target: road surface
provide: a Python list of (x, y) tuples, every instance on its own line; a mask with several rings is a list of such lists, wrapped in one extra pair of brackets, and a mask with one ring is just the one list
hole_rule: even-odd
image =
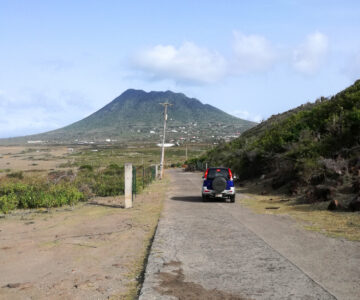
[(254, 214), (241, 205), (241, 195), (237, 195), (237, 203), (209, 202), (203, 203), (200, 196), (201, 184), (201, 175), (197, 173), (187, 173), (180, 170), (169, 170), (167, 174), (171, 181), (171, 186), (150, 252), (143, 285), (140, 296), (140, 300), (164, 299), (359, 299), (360, 291), (360, 243), (332, 239), (316, 233), (303, 230), (289, 217)]

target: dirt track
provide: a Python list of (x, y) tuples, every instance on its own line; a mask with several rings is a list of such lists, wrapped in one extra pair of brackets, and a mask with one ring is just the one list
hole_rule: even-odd
[(202, 203), (200, 196), (201, 175), (179, 171), (169, 171), (172, 188), (168, 194), (164, 209), (152, 247), (140, 300), (162, 299), (222, 299), (357, 299), (360, 292), (360, 243), (331, 238), (305, 230), (288, 217), (272, 215), (267, 216), (254, 214), (241, 205), (241, 195), (237, 195), (236, 204), (217, 202)]

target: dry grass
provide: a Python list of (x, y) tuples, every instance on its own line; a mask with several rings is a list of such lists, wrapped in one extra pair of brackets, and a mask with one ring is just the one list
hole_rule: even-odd
[[(169, 181), (166, 177), (162, 181), (158, 181), (145, 189), (143, 193), (144, 197), (149, 200), (154, 197), (158, 199), (155, 206), (153, 201), (146, 201), (141, 204), (141, 214), (140, 211), (140, 207), (134, 207), (138, 209), (138, 211), (134, 216), (135, 223), (148, 228), (149, 229), (145, 237), (139, 256), (128, 265), (129, 271), (127, 277), (131, 279), (139, 279), (144, 269), (144, 264), (148, 255), (149, 245), (151, 240), (155, 234), (155, 230), (159, 220), (163, 205), (163, 201), (168, 187)], [(136, 299), (140, 288), (140, 284), (138, 280), (130, 280), (129, 285), (128, 283), (126, 293), (121, 295), (117, 295), (109, 299), (120, 299), (131, 300)]]
[(37, 170), (46, 171), (52, 169), (56, 169), (59, 164), (66, 162), (66, 158), (70, 156), (71, 153), (69, 152), (67, 147), (61, 146), (50, 146), (48, 147), (43, 145), (41, 146), (36, 146), (32, 147), (26, 146), (0, 146), (0, 170), (4, 171), (0, 173), (5, 174), (7, 170), (11, 169), (13, 171), (39, 171)]
[(296, 199), (281, 194), (275, 195), (261, 195), (259, 188), (252, 186), (247, 188), (238, 188), (238, 191), (242, 192), (244, 196), (241, 200), (241, 203), (250, 208), (256, 213), (267, 214), (275, 214), (290, 215), (303, 225), (306, 229), (322, 233), (329, 236), (343, 238), (354, 241), (360, 241), (360, 212), (333, 212), (326, 209), (329, 202), (325, 202), (313, 204), (300, 204), (296, 203)]

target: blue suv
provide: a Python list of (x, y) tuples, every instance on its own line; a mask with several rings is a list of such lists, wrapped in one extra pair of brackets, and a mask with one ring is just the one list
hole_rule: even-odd
[(235, 202), (235, 189), (234, 185), (232, 172), (229, 168), (219, 167), (211, 167), (206, 170), (203, 179), (204, 179), (202, 189), (202, 197), (203, 201), (206, 201), (210, 198), (220, 198), (224, 199), (229, 198), (231, 203)]

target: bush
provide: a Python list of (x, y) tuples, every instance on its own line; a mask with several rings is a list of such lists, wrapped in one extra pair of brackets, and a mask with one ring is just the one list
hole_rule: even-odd
[(1, 211), (6, 214), (7, 213), (12, 210), (13, 210), (17, 207), (18, 203), (18, 201), (16, 195), (12, 193), (8, 194), (10, 195), (6, 195), (0, 196), (0, 211)]
[(116, 164), (111, 164), (104, 170), (104, 174), (107, 175), (112, 175), (122, 176), (124, 172), (124, 168), (119, 166)]
[(87, 164), (85, 165), (81, 165), (79, 168), (79, 170), (86, 171), (93, 171), (93, 166)]
[(94, 170), (90, 165), (84, 165), (80, 167), (81, 172), (79, 172), (75, 180), (74, 184), (77, 188), (85, 193), (84, 197), (97, 196), (113, 196), (120, 195), (124, 193), (124, 169), (116, 164), (111, 164), (104, 169), (98, 169)]
[(5, 213), (16, 208), (22, 208), (57, 207), (65, 205), (73, 205), (84, 199), (84, 195), (74, 186), (67, 184), (58, 185), (42, 183), (34, 183), (30, 184), (9, 182), (1, 185), (0, 190), (0, 210)]
[(7, 174), (8, 179), (9, 178), (12, 178), (23, 179), (24, 175), (23, 177), (23, 172), (21, 171), (17, 171), (19, 172), (12, 172)]
[(123, 177), (115, 176), (111, 176), (104, 174), (99, 174), (96, 178), (95, 183), (92, 188), (92, 189), (94, 193), (95, 194), (99, 196), (113, 196), (120, 195), (124, 193), (124, 182)]

